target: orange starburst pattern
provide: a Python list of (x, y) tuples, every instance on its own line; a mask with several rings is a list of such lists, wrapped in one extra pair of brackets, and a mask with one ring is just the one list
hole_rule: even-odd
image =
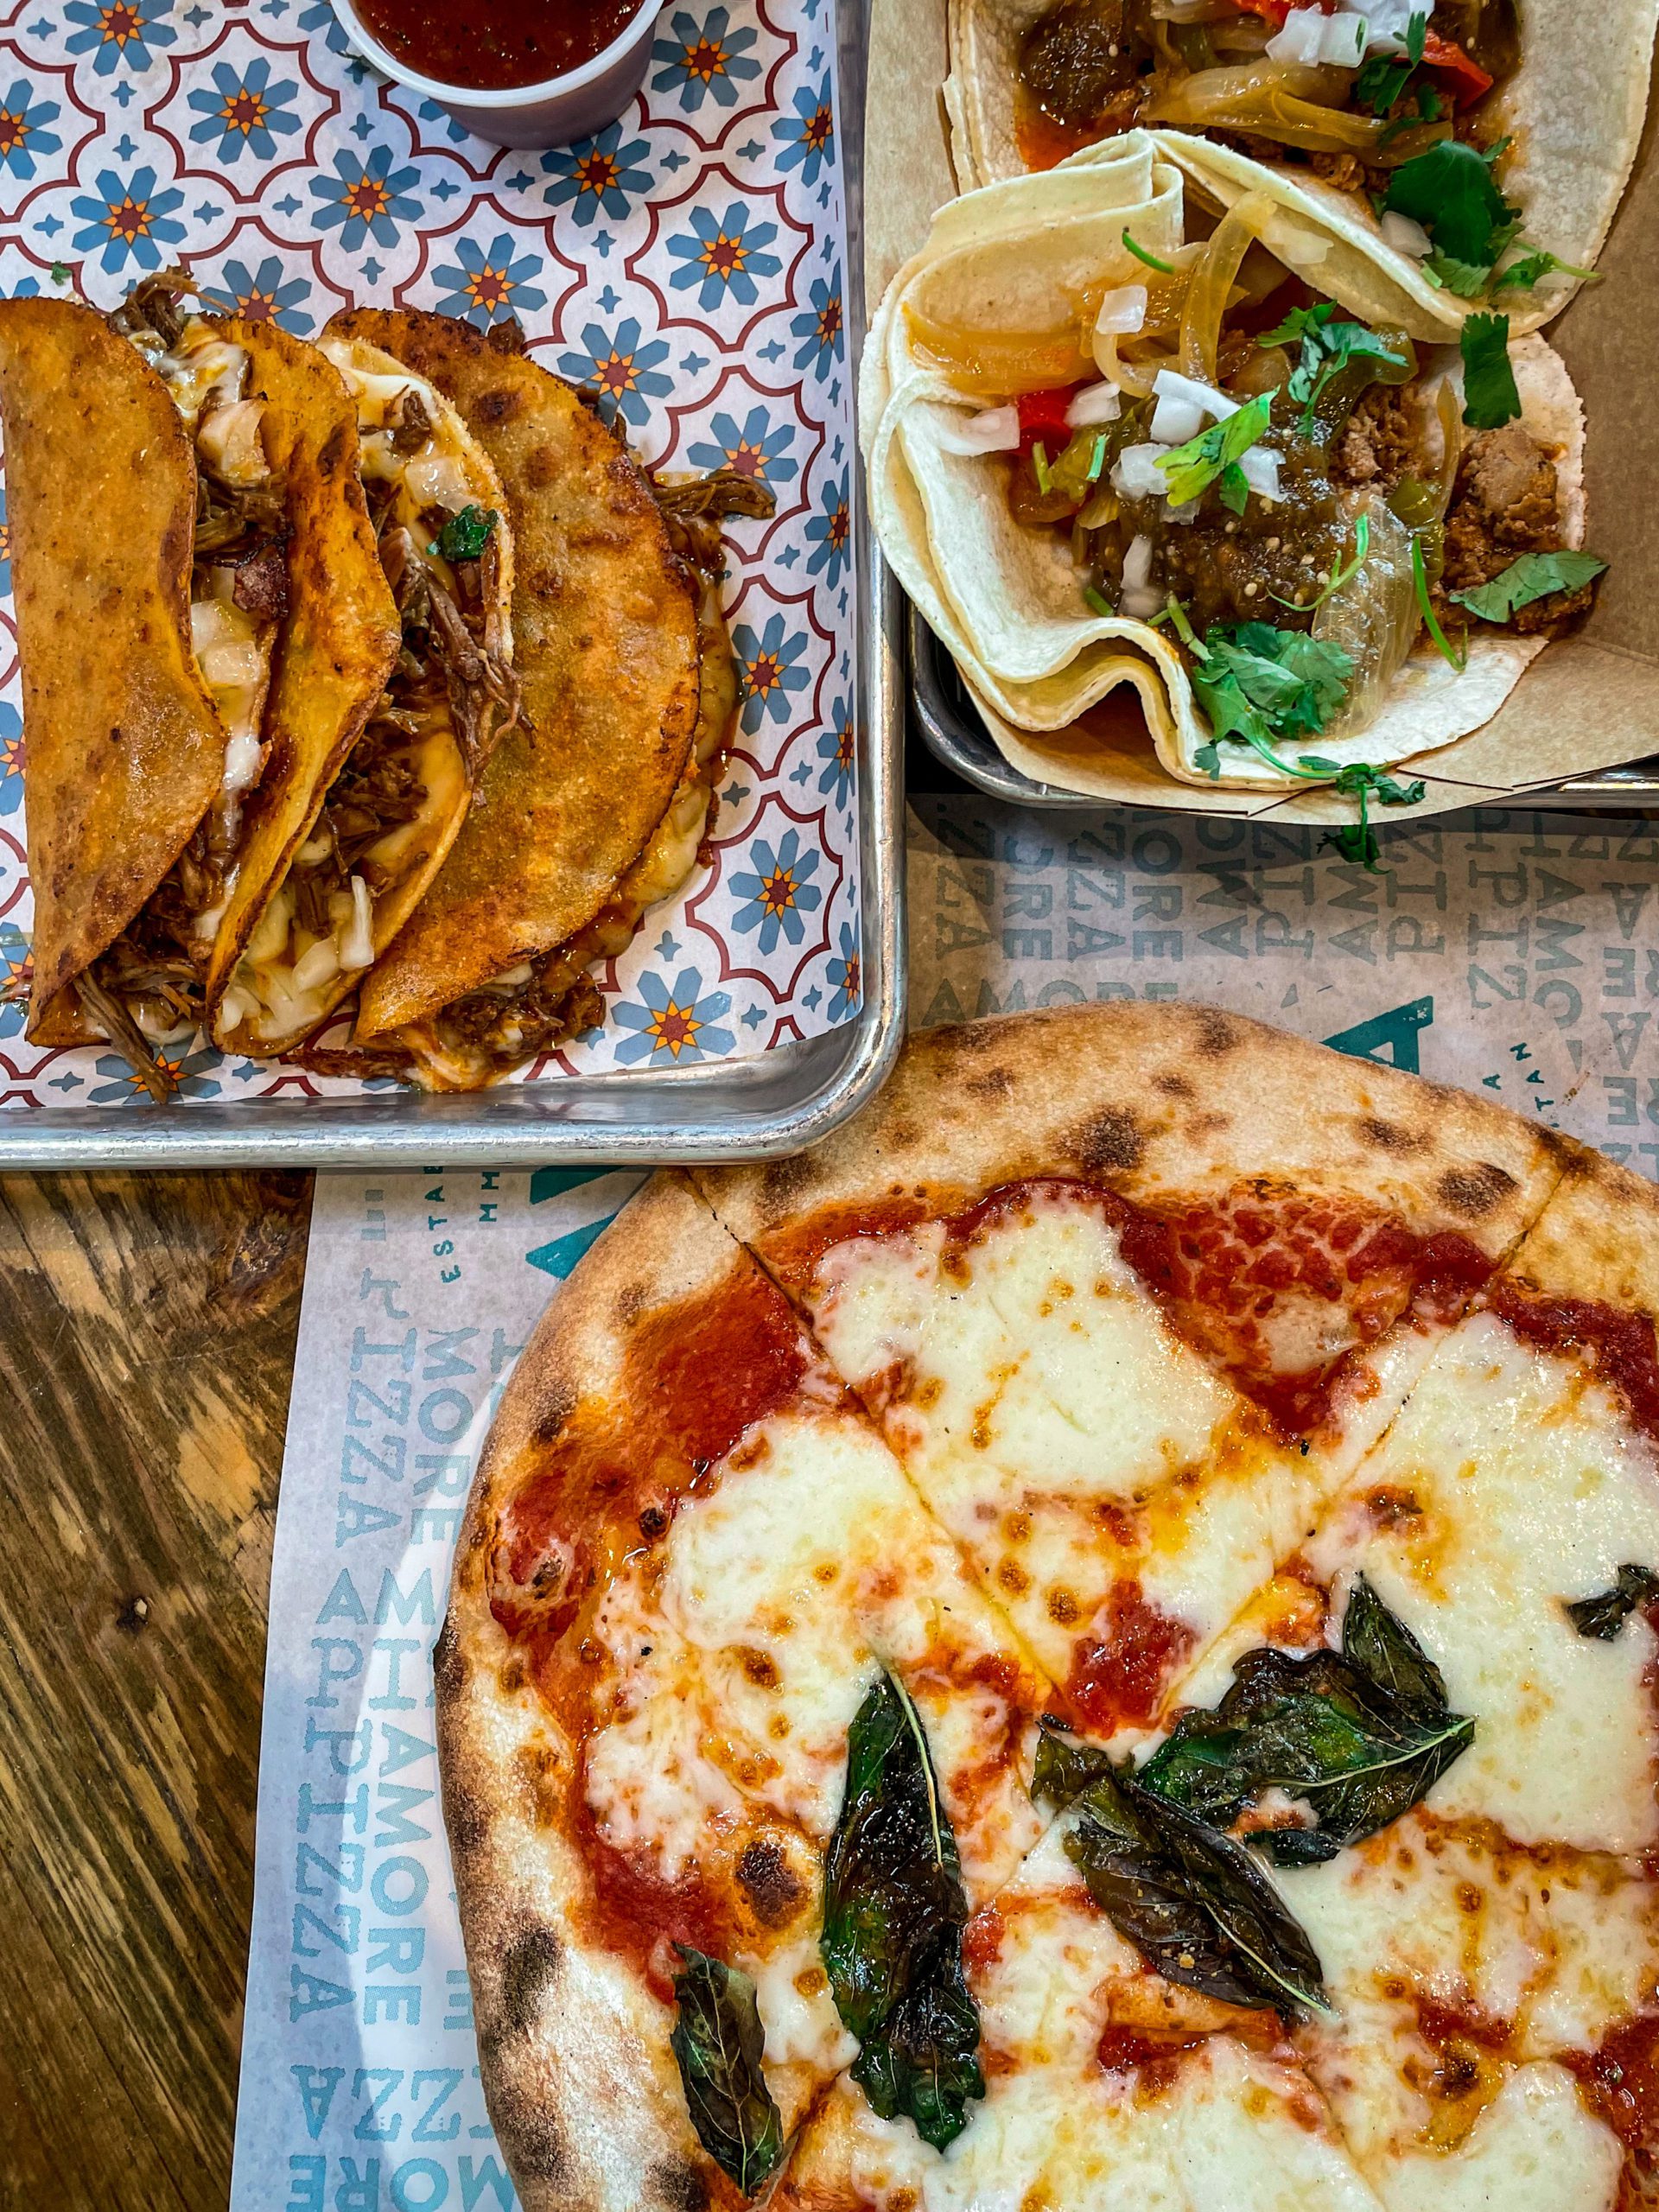
[(270, 111), (262, 95), (245, 85), (224, 101), (218, 113), (226, 130), (240, 131), (246, 138), (264, 125)]
[(667, 1048), (677, 1060), (683, 1051), (695, 1046), (696, 1037), (702, 1026), (692, 1007), (681, 1007), (671, 999), (668, 1005), (652, 1016), (647, 1030), (660, 1048)]
[(802, 134), (802, 142), (810, 151), (823, 153), (828, 149), (834, 137), (833, 110), (827, 104), (819, 106), (805, 121)]
[(30, 127), (22, 114), (0, 109), (0, 161), (22, 149), (29, 134)]
[(727, 73), (727, 51), (722, 42), (702, 36), (683, 48), (683, 67), (688, 76), (709, 86), (717, 77)]
[(728, 284), (743, 269), (749, 251), (741, 237), (732, 237), (721, 232), (705, 245), (699, 259), (710, 275), (717, 276)]
[(466, 288), (468, 296), (474, 304), (493, 315), (507, 306), (514, 287), (512, 280), (505, 272), (487, 265), (476, 274), (468, 277)]
[(105, 222), (113, 236), (130, 244), (148, 234), (150, 226), (149, 201), (135, 200), (129, 193), (119, 203), (111, 204)]
[(389, 212), (391, 195), (384, 184), (365, 175), (348, 188), (344, 196), (345, 204), (353, 217), (368, 223)]
[(762, 651), (748, 666), (747, 672), (748, 688), (752, 696), (764, 699), (780, 685), (784, 672), (783, 664), (775, 654)]
[(620, 175), (620, 164), (613, 155), (596, 149), (576, 165), (573, 175), (582, 192), (601, 195), (617, 186)]
[(779, 866), (760, 880), (760, 902), (766, 915), (780, 917), (795, 906), (797, 886), (794, 873)]
[(609, 395), (619, 398), (635, 389), (637, 378), (632, 355), (623, 356), (613, 351), (604, 359), (594, 364), (594, 379), (601, 390)]
[(113, 43), (121, 48), (143, 35), (143, 27), (141, 11), (130, 0), (114, 0), (114, 3), (104, 9), (99, 16), (101, 43)]

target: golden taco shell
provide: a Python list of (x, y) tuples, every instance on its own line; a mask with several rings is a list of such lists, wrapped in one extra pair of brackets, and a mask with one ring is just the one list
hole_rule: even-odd
[[(483, 985), (570, 943), (593, 926), (675, 806), (690, 764), (699, 715), (699, 594), (647, 477), (573, 388), (520, 353), (505, 351), (467, 324), (433, 315), (358, 309), (335, 318), (331, 332), (382, 347), (426, 377), (459, 411), (498, 472), (517, 548), (512, 622), (525, 713), (488, 761), (471, 815), (429, 893), (364, 986), (356, 1039), (384, 1045)], [(707, 787), (697, 795), (691, 858), (707, 812)]]
[(37, 298), (0, 301), (0, 388), (27, 750), (27, 843), (35, 905), (30, 1036), (49, 1046), (85, 1041), (92, 1033), (66, 990), (131, 922), (172, 866), (219, 789), (227, 738), (193, 652), (189, 612), (197, 479), (190, 437), (161, 378), (99, 314), (73, 302)]

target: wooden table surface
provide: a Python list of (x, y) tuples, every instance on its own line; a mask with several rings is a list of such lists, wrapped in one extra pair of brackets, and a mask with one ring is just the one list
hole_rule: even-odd
[(227, 2200), (252, 1882), (255, 1800), (270, 1549), (308, 1221), (309, 1178), (270, 1175), (0, 1178), (0, 2208), (29, 2212), (221, 2212)]

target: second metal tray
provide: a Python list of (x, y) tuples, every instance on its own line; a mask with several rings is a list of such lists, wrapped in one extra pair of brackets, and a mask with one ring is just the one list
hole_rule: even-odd
[[(1058, 810), (1100, 810), (1103, 800), (1031, 779), (1003, 757), (977, 711), (952, 658), (917, 610), (906, 603), (911, 703), (925, 741), (937, 760), (980, 791), (1009, 804)], [(1546, 799), (1564, 810), (1637, 815), (1659, 811), (1659, 754), (1648, 760), (1564, 781), (1543, 792), (1529, 791), (1523, 803), (1531, 805)]]

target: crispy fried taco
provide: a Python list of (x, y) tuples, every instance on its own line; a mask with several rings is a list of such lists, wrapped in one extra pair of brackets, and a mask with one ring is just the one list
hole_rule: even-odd
[(396, 621), (354, 476), (354, 423), (340, 379), (321, 357), (272, 327), (204, 315), (188, 279), (170, 271), (144, 283), (110, 319), (74, 302), (27, 298), (0, 302), (0, 377), (26, 721), (29, 850), (35, 905), (30, 1036), (51, 1046), (110, 1040), (157, 1098), (173, 1088), (164, 1043), (188, 1039), (210, 1018), (233, 943), (378, 693), (396, 647)]
[(953, 202), (883, 302), (867, 354), (863, 406), (876, 530), (901, 582), (954, 655), (1010, 756), (1033, 774), (1089, 788), (1086, 773), (1055, 772), (1055, 734), (1087, 767), (1077, 720), (1125, 686), (1140, 700), (1161, 767), (1185, 782), (1273, 792), (1321, 782), (1389, 800), (1414, 795), (1382, 772), (1488, 721), (1544, 643), (1586, 611), (1600, 563), (1583, 552), (1582, 416), (1563, 364), (1536, 335), (1510, 343), (1503, 316), (1471, 317), (1456, 344), (1427, 347), (1295, 276), (1279, 250), (1292, 218), (1265, 186), (1218, 213), (1200, 205), (1150, 133), (1132, 133), (1103, 153)]
[(1593, 9), (1563, 0), (950, 0), (950, 79), (947, 90), (955, 165), (964, 189), (1052, 166), (1083, 147), (1142, 125), (1194, 135), (1192, 157), (1223, 198), (1265, 188), (1316, 229), (1380, 291), (1351, 287), (1351, 303), (1398, 321), (1415, 339), (1432, 339), (1474, 305), (1501, 304), (1521, 332), (1556, 314), (1598, 255), (1631, 169), (1646, 111), (1656, 0), (1621, 0)]
[(258, 1057), (288, 1053), (315, 1032), (390, 944), (435, 876), (462, 825), (491, 752), (519, 717), (519, 688), (512, 669), (513, 539), (495, 468), (449, 402), (403, 361), (362, 339), (336, 334), (324, 339), (320, 351), (350, 395), (358, 431), (357, 464), (380, 569), (395, 604), (394, 652), (359, 736), (323, 785), (250, 925), (240, 935), (217, 1008), (213, 1034), (222, 1047)]
[(736, 677), (718, 596), (721, 512), (769, 512), (770, 495), (749, 479), (658, 488), (575, 390), (527, 358), (512, 326), (484, 334), (448, 317), (363, 309), (337, 316), (324, 342), (334, 350), (379, 348), (424, 378), (465, 422), (498, 473), (516, 548), (512, 619), (524, 714), (486, 766), (472, 813), (430, 889), (364, 984), (353, 1045), (308, 1052), (307, 1064), (337, 1072), (395, 1075), (436, 1089), (473, 1089), (598, 1023), (601, 1003), (588, 968), (627, 945), (646, 907), (677, 891), (696, 864), (736, 704)]

